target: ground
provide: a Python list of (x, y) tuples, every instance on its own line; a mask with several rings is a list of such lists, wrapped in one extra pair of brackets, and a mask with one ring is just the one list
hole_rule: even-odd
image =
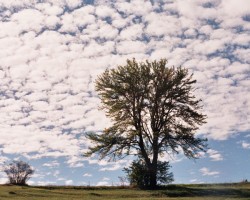
[(136, 188), (122, 187), (101, 187), (67, 186), (24, 186), (4, 185), (0, 185), (0, 200), (16, 200), (14, 199), (22, 200), (34, 200), (32, 199), (41, 200), (86, 200), (102, 200), (106, 199), (110, 200), (114, 199), (119, 200), (160, 200), (167, 199), (171, 200), (175, 199), (182, 200), (186, 200), (190, 199), (195, 200), (237, 200), (235, 199), (244, 200), (250, 200), (250, 183), (230, 183), (225, 184), (201, 184), (179, 185), (170, 185), (160, 188), (156, 190), (144, 190)]

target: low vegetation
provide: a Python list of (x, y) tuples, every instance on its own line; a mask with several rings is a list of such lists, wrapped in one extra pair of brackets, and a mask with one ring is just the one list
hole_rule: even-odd
[(14, 160), (14, 161), (5, 166), (3, 166), (3, 170), (6, 174), (9, 180), (9, 183), (15, 185), (26, 185), (28, 180), (29, 180), (34, 173), (35, 170), (27, 163), (23, 161)]
[(6, 185), (0, 185), (0, 200), (12, 200), (16, 199), (21, 200), (34, 200), (32, 199), (41, 200), (71, 200), (69, 199), (78, 200), (102, 200), (107, 199), (111, 200), (113, 199), (120, 200), (124, 199), (129, 200), (150, 200), (171, 199), (186, 200), (190, 199), (195, 200), (223, 200), (225, 199), (230, 200), (234, 200), (238, 199), (243, 200), (250, 200), (250, 183), (232, 183), (228, 184), (201, 184), (179, 185), (170, 185), (158, 188), (157, 190), (142, 190), (137, 188), (121, 187), (98, 187), (76, 186), (28, 186)]
[[(123, 172), (124, 171), (127, 175), (127, 178), (131, 186), (136, 186), (141, 188), (145, 188), (150, 187), (150, 172), (149, 172), (144, 160), (142, 159), (137, 159), (139, 160), (134, 160), (128, 168), (124, 168)], [(173, 174), (172, 172), (169, 172), (169, 168), (170, 168), (169, 162), (164, 161), (158, 161), (157, 164), (156, 179), (157, 177), (157, 184), (160, 185), (168, 184), (174, 181)]]

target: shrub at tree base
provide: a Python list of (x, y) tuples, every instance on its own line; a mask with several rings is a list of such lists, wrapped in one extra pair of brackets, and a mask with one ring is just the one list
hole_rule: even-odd
[[(130, 185), (133, 186), (146, 187), (150, 187), (150, 172), (146, 165), (145, 161), (141, 159), (140, 160), (134, 161), (132, 163), (129, 168), (124, 168), (124, 170), (127, 175), (128, 180), (130, 181)], [(170, 183), (174, 181), (173, 174), (173, 173), (168, 172), (170, 167), (169, 162), (166, 162), (158, 161), (157, 166), (157, 184), (166, 184)]]
[(4, 172), (7, 174), (9, 181), (10, 184), (21, 185), (27, 185), (27, 182), (30, 178), (34, 172), (34, 170), (28, 163), (21, 161), (13, 161), (13, 162), (6, 166), (4, 166)]

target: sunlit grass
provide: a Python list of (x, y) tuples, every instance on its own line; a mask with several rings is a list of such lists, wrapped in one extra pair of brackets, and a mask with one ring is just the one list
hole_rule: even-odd
[(143, 190), (135, 188), (123, 187), (95, 187), (73, 186), (25, 186), (3, 185), (0, 186), (0, 200), (10, 200), (15, 199), (22, 200), (26, 199), (31, 200), (31, 199), (40, 200), (68, 200), (72, 199), (79, 200), (94, 200), (115, 199), (119, 200), (123, 199), (134, 200), (141, 200), (172, 199), (185, 200), (189, 199), (196, 200), (213, 200), (211, 199), (220, 200), (224, 199), (231, 200), (235, 199), (245, 200), (250, 199), (250, 183), (233, 183), (229, 184), (201, 184), (179, 185), (171, 185), (160, 188), (156, 190)]

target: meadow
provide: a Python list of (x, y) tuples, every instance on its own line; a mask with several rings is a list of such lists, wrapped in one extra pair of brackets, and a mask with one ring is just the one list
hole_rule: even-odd
[(0, 185), (0, 199), (3, 200), (50, 200), (120, 200), (161, 200), (166, 199), (173, 200), (171, 199), (186, 200), (190, 199), (195, 200), (237, 200), (235, 199), (244, 200), (250, 200), (250, 183), (228, 183), (226, 184), (196, 184), (180, 185), (182, 184), (174, 185), (170, 185), (159, 188), (156, 190), (144, 190), (136, 188), (124, 187), (119, 186), (101, 187), (75, 186), (26, 186), (4, 185)]

